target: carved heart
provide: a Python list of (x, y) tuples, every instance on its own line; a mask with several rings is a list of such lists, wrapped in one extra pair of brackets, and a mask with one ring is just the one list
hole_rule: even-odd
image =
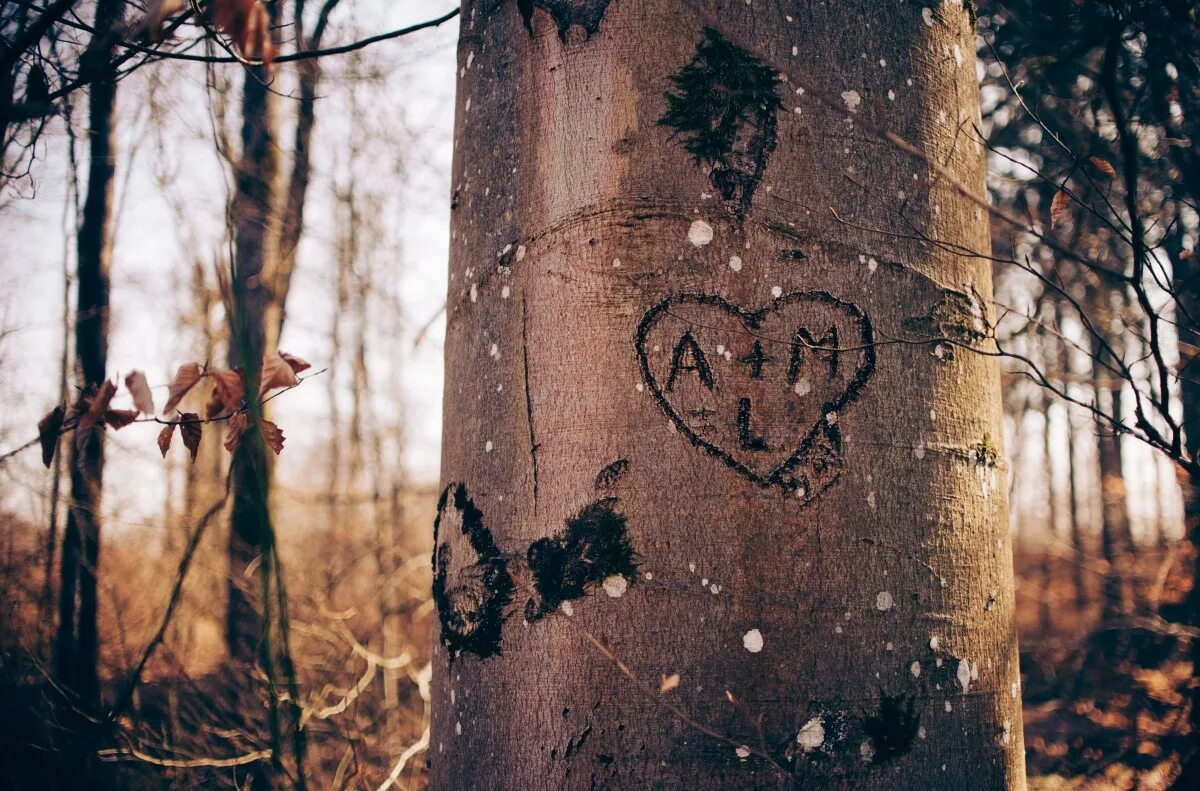
[(792, 292), (755, 311), (747, 311), (716, 295), (685, 295), (669, 298), (649, 310), (639, 324), (636, 345), (646, 385), (682, 435), (751, 481), (765, 487), (780, 486), (807, 501), (813, 499), (837, 479), (842, 465), (838, 412), (856, 398), (873, 374), (875, 361), (871, 322), (862, 310), (825, 292)]

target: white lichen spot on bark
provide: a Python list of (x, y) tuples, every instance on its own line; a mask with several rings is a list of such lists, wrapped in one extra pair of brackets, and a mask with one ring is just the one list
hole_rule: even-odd
[(712, 226), (703, 220), (695, 220), (690, 225), (687, 236), (689, 242), (696, 247), (701, 247), (709, 244), (713, 240), (714, 234)]
[(807, 378), (800, 378), (793, 387), (795, 393), (799, 396), (807, 395), (811, 390), (811, 384)]
[(848, 90), (841, 93), (841, 97), (848, 109), (852, 112), (856, 112), (861, 102), (861, 98), (857, 91), (853, 90)]
[(734, 255), (730, 259), (728, 264), (730, 269), (735, 272), (740, 272), (743, 265), (742, 259), (738, 256)]
[(760, 631), (756, 628), (749, 631), (743, 636), (743, 645), (746, 650), (751, 653), (759, 653), (763, 648), (764, 644), (764, 640)]
[(968, 692), (973, 676), (969, 660), (964, 659), (959, 662), (956, 673), (957, 680), (962, 687), (964, 693)]
[(783, 290), (781, 286), (773, 286), (771, 289), (771, 293), (773, 297), (777, 299), (781, 297), (783, 293)]
[(875, 601), (875, 607), (880, 611), (888, 611), (894, 606), (894, 600), (889, 591), (880, 591), (877, 595)]
[(813, 717), (800, 729), (796, 736), (796, 742), (805, 752), (809, 752), (821, 746), (825, 737), (825, 733), (822, 721), (820, 717)]
[(560, 606), (562, 612), (569, 617), (574, 614), (574, 610), (573, 606), (570, 601), (563, 601)]
[(933, 27), (933, 13), (931, 9), (927, 7), (922, 7), (921, 13), (924, 24), (929, 27)]
[(751, 751), (749, 747), (745, 745), (740, 745), (735, 749), (735, 753), (739, 759), (744, 761), (751, 755)]
[(860, 756), (864, 762), (870, 762), (874, 757), (875, 751), (873, 746), (869, 740), (863, 740), (860, 745)]
[(602, 584), (603, 588), (610, 598), (619, 598), (624, 595), (628, 588), (628, 582), (624, 576), (620, 575), (612, 575), (605, 578)]
[(914, 661), (910, 667), (910, 672), (914, 678), (919, 678), (921, 673), (921, 666), (919, 661)]
[(487, 440), (484, 447), (486, 453), (492, 452), (494, 448), (494, 444), (491, 440)]

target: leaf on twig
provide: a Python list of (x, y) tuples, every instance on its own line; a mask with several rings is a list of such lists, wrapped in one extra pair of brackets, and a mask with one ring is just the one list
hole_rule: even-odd
[(288, 353), (280, 351), (279, 355), (291, 368), (294, 373), (298, 374), (310, 368), (311, 364), (304, 360)]
[(281, 429), (274, 423), (265, 419), (261, 421), (261, 429), (264, 440), (268, 447), (278, 455), (282, 450), (286, 439)]
[(230, 417), (227, 423), (226, 434), (223, 444), (227, 451), (233, 453), (238, 445), (247, 425), (245, 413), (237, 412)]
[(38, 436), (42, 453), (42, 460), (45, 467), (49, 468), (58, 445), (58, 440), (65, 413), (62, 406), (58, 405), (40, 420), (38, 424)]
[(140, 414), (139, 410), (120, 410), (108, 409), (104, 415), (104, 422), (115, 430), (119, 430), (135, 421)]
[(170, 448), (176, 425), (175, 421), (164, 426), (160, 432), (157, 439), (157, 444), (164, 459)]
[(178, 368), (174, 378), (169, 386), (169, 398), (163, 410), (164, 414), (172, 412), (196, 383), (201, 379), (201, 367), (197, 362), (183, 364)]
[(1088, 159), (1097, 169), (1110, 178), (1117, 178), (1117, 173), (1113, 166), (1106, 160), (1098, 156), (1092, 156)]
[(232, 40), (245, 58), (260, 59), (269, 65), (275, 55), (274, 46), (270, 36), (270, 19), (265, 7), (257, 0), (214, 0), (211, 7), (211, 14), (214, 24)]
[(155, 414), (153, 399), (145, 374), (141, 371), (135, 370), (129, 373), (125, 379), (126, 386), (132, 396), (135, 408), (144, 415), (151, 416)]
[(181, 413), (180, 418), (180, 431), (183, 442), (190, 454), (193, 462), (195, 462), (202, 434), (202, 426), (199, 415), (195, 413)]
[(1052, 200), (1050, 212), (1050, 225), (1051, 229), (1055, 228), (1059, 222), (1066, 213), (1069, 207), (1071, 199), (1069, 194), (1064, 190), (1060, 188), (1055, 194)]
[(145, 16), (133, 29), (134, 38), (143, 35), (154, 43), (161, 40), (164, 25), (168, 17), (184, 9), (186, 5), (186, 0), (147, 0)]
[(241, 408), (244, 388), (241, 372), (222, 369), (214, 369), (209, 372), (209, 376), (213, 379), (214, 387), (212, 396), (206, 410), (210, 418), (223, 412), (235, 412)]
[(260, 379), (259, 396), (260, 398), (272, 389), (283, 387), (292, 387), (299, 384), (299, 379), (291, 365), (281, 354), (277, 354), (264, 356)]
[(82, 449), (84, 445), (98, 425), (103, 426), (102, 422), (117, 388), (116, 384), (109, 380), (105, 380), (94, 394), (89, 397), (87, 410), (79, 417), (75, 432), (75, 441), (77, 449)]

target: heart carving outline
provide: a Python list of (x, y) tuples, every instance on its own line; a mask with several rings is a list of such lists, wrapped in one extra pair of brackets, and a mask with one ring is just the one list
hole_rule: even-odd
[[(859, 332), (853, 351), (861, 352), (861, 359), (845, 388), (822, 405), (821, 416), (834, 415), (857, 398), (874, 373), (876, 363), (872, 323), (866, 313), (854, 304), (840, 299), (825, 291), (798, 291), (784, 294), (755, 310), (746, 310), (719, 295), (688, 293), (668, 297), (649, 309), (638, 324), (635, 347), (644, 381), (660, 407), (678, 430), (693, 444), (719, 460), (743, 477), (764, 488), (778, 486), (787, 491), (802, 489), (798, 492), (808, 503), (835, 482), (841, 473), (841, 437), (837, 424), (822, 418), (798, 432), (799, 438), (787, 458), (767, 472), (757, 472), (721, 446), (699, 435), (671, 402), (651, 368), (646, 346), (648, 337), (660, 320), (671, 315), (670, 308), (682, 305), (700, 305), (713, 307), (736, 319), (752, 334), (773, 313), (796, 303), (816, 303), (840, 313), (857, 325)], [(806, 472), (797, 471), (803, 465), (808, 468)]]

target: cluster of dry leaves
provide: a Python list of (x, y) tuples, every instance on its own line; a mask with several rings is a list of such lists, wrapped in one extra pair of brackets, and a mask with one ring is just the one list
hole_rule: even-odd
[[(133, 371), (124, 378), (125, 386), (133, 402), (134, 409), (113, 409), (111, 403), (119, 388), (116, 382), (107, 380), (99, 386), (88, 386), (70, 408), (58, 405), (39, 422), (38, 427), (43, 463), (48, 467), (54, 458), (60, 434), (73, 429), (77, 449), (82, 447), (93, 432), (110, 427), (117, 431), (140, 419), (165, 423), (156, 441), (164, 459), (177, 429), (194, 462), (205, 422), (226, 422), (225, 448), (232, 452), (250, 425), (249, 408), (254, 403), (260, 404), (269, 391), (293, 387), (301, 383), (298, 374), (311, 367), (306, 361), (284, 352), (264, 356), (257, 395), (253, 402), (245, 397), (244, 374), (240, 369), (207, 368), (196, 362), (181, 364), (168, 388), (168, 399), (162, 411), (163, 416), (175, 412), (176, 418), (164, 421), (157, 418), (152, 392), (143, 371)], [(205, 377), (212, 382), (212, 389), (202, 416), (192, 412), (179, 412), (177, 408), (187, 394)], [(259, 417), (257, 424), (266, 444), (278, 455), (286, 441), (282, 430), (273, 422)]]
[[(270, 19), (266, 9), (260, 0), (210, 0), (203, 9), (214, 26), (230, 39), (243, 57), (269, 63), (275, 58), (275, 49), (270, 33)], [(145, 16), (137, 26), (137, 30), (154, 40), (162, 37), (168, 18), (183, 11), (193, 4), (187, 0), (148, 0)]]

